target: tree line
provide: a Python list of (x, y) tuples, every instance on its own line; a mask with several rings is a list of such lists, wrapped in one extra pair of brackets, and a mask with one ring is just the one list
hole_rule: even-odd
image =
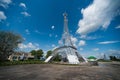
[(115, 61), (120, 61), (120, 57), (118, 58), (115, 56), (109, 56), (110, 60)]
[(0, 31), (0, 61), (4, 61), (8, 59), (8, 58), (14, 51), (18, 49), (18, 44), (21, 43), (22, 43), (23, 39), (21, 36), (22, 35), (16, 34), (15, 34), (12, 32), (4, 31)]
[[(38, 49), (40, 50), (34, 50), (30, 51), (31, 55), (33, 55), (35, 59), (45, 60), (47, 58), (52, 54), (52, 50), (47, 51), (47, 53), (45, 57), (43, 59), (43, 55), (44, 53), (42, 49)], [(54, 57), (53, 61), (61, 61), (61, 56), (57, 54), (55, 58)]]
[[(14, 53), (19, 49), (18, 44), (22, 43), (24, 40), (21, 35), (13, 33), (14, 32), (4, 31), (0, 31), (0, 61), (4, 61), (8, 60), (8, 57), (12, 54)], [(33, 55), (35, 59), (41, 59), (42, 58), (44, 53), (42, 49), (38, 49), (40, 50), (34, 50), (30, 51), (31, 55)], [(46, 55), (45, 58), (49, 57), (52, 53), (52, 52), (53, 51), (49, 50)], [(54, 60), (59, 61), (60, 59), (59, 55), (58, 54)]]

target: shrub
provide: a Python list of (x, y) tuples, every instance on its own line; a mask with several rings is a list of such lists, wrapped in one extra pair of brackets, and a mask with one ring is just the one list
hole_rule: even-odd
[(0, 66), (6, 66), (15, 65), (28, 64), (44, 64), (44, 62), (39, 60), (26, 60), (22, 61), (10, 61), (0, 62)]

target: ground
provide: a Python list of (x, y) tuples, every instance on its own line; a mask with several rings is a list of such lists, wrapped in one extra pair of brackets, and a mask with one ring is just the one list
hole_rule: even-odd
[(85, 66), (79, 65), (81, 66), (72, 65), (68, 65), (52, 64), (30, 64), (22, 65), (8, 66), (0, 67), (0, 80), (120, 80), (120, 71), (119, 73), (120, 69), (120, 63), (118, 62), (103, 62), (101, 63), (100, 61), (99, 66), (87, 66), (83, 65)]

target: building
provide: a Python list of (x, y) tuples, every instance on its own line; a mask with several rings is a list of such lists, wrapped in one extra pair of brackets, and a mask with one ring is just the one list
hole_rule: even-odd
[(35, 57), (30, 54), (32, 53), (20, 52), (15, 52), (9, 56), (8, 60), (13, 61), (24, 60), (28, 60), (29, 58), (33, 58)]

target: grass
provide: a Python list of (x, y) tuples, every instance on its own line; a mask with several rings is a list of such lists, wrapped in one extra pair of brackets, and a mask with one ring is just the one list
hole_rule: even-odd
[(10, 61), (0, 62), (0, 66), (5, 66), (16, 65), (29, 64), (44, 64), (44, 61), (36, 60), (26, 60), (22, 61)]
[(100, 59), (96, 61), (100, 62), (113, 62), (111, 60), (107, 60)]
[[(25, 60), (23, 61), (8, 61), (0, 62), (0, 66), (7, 66), (16, 65), (29, 64), (53, 64), (64, 65), (68, 65), (71, 66), (69, 65), (74, 66), (81, 66), (78, 64), (74, 64), (62, 63), (58, 62), (46, 63), (44, 61), (36, 60)], [(113, 61), (107, 60), (98, 60), (98, 62), (111, 62)]]
[(36, 60), (26, 60), (22, 61), (8, 61), (0, 62), (0, 66), (8, 66), (17, 65), (30, 64), (53, 64), (62, 65), (75, 66), (79, 66), (79, 64), (75, 64), (63, 63), (58, 62), (46, 63), (44, 61)]

